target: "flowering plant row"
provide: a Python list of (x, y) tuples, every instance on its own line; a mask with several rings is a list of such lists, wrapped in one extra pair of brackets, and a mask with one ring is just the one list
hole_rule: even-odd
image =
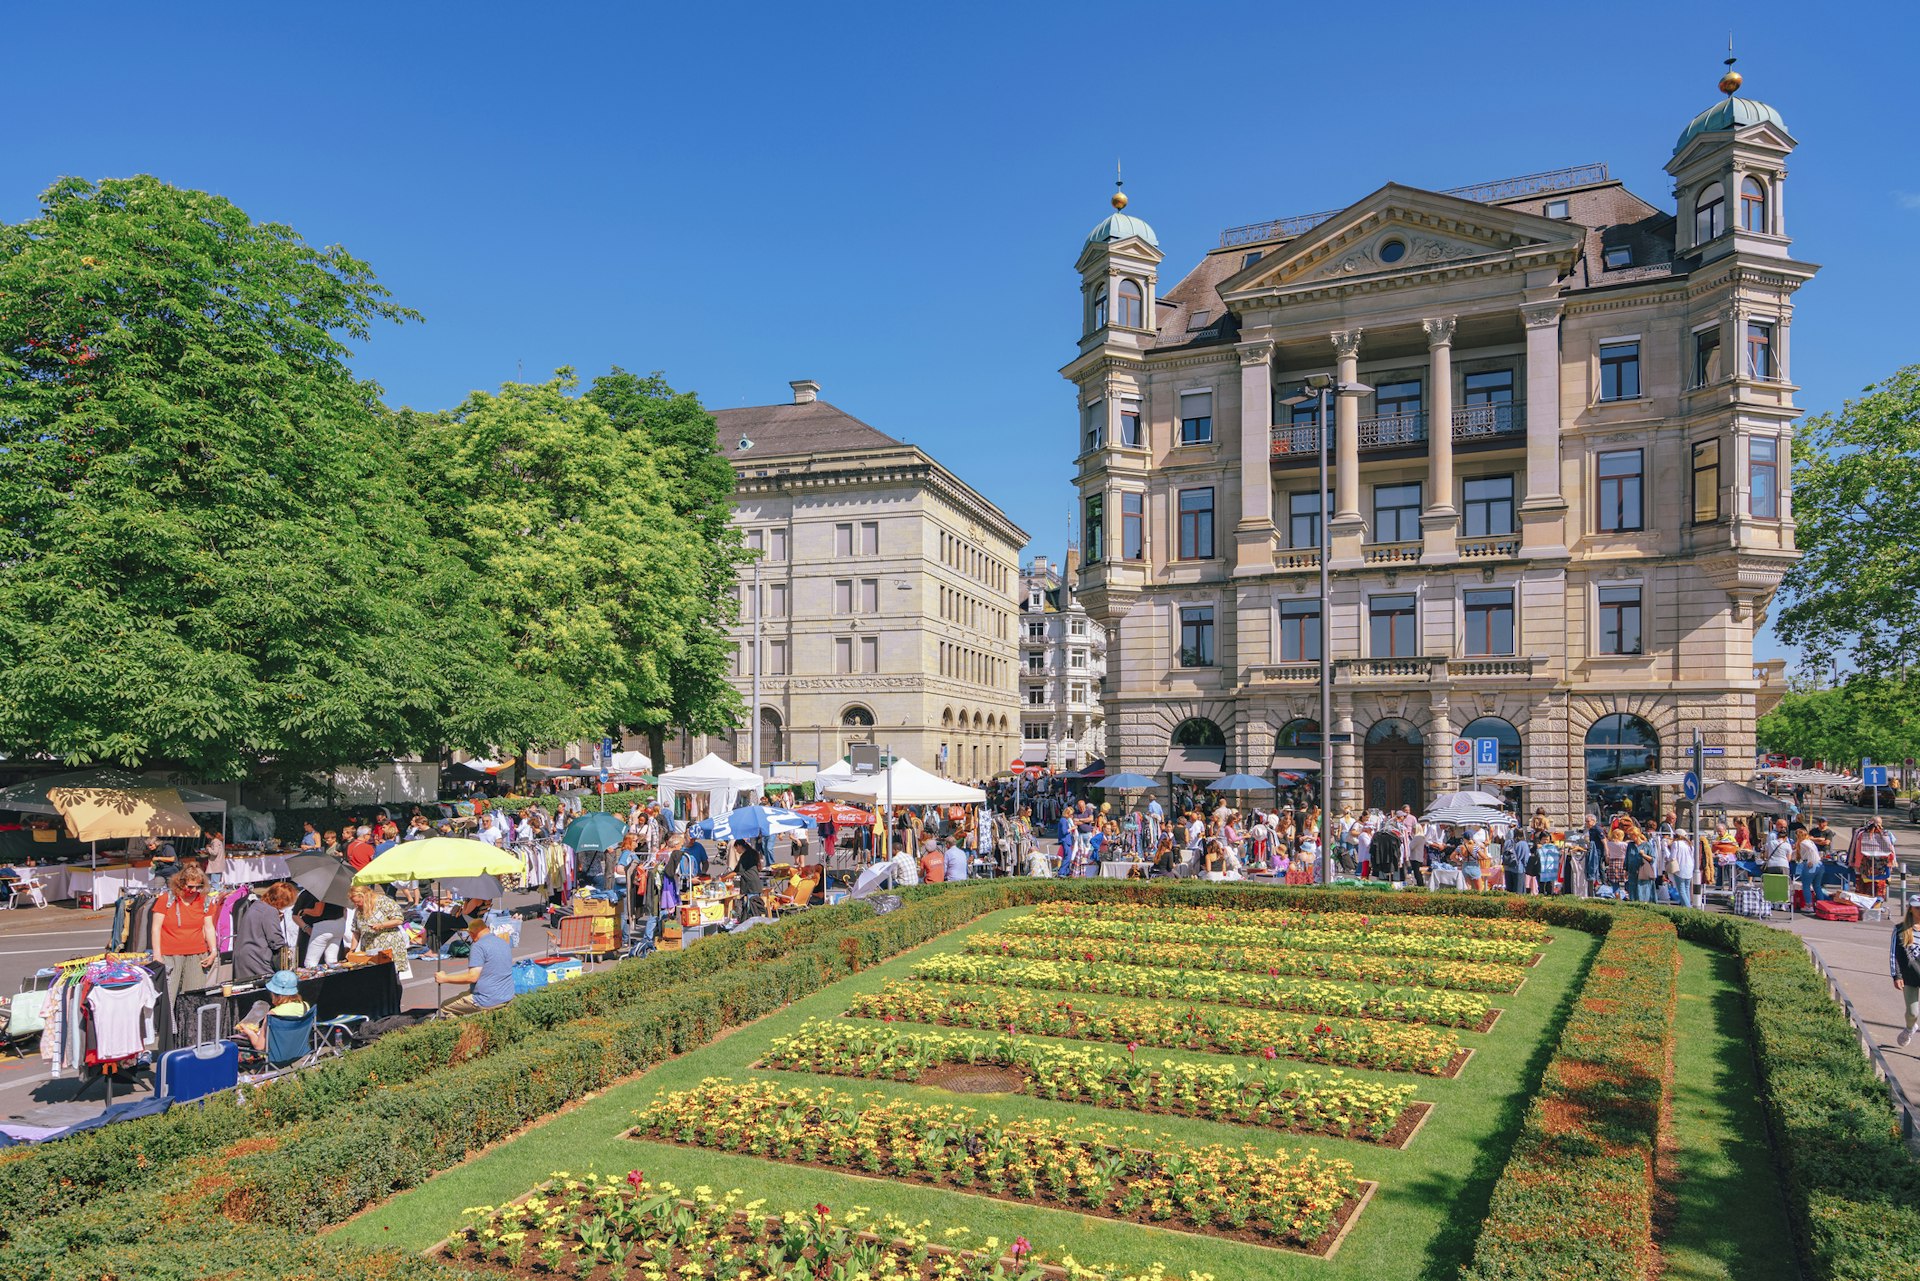
[[(738, 1189), (718, 1197), (705, 1185), (687, 1192), (635, 1169), (622, 1178), (556, 1172), (545, 1186), (509, 1205), (467, 1208), (467, 1223), (443, 1246), (443, 1257), (462, 1265), (515, 1270), (532, 1261), (547, 1275), (661, 1281), (672, 1275), (738, 1281), (864, 1276), (874, 1281), (1168, 1281), (1158, 1264), (1148, 1276), (1123, 1277), (1111, 1269), (1089, 1268), (1067, 1256), (1052, 1264), (1020, 1236), (1008, 1247), (989, 1236), (976, 1251), (958, 1248), (971, 1230), (949, 1227), (935, 1243), (927, 1223), (912, 1224), (891, 1215), (873, 1219), (862, 1206), (838, 1212), (823, 1204), (772, 1212), (762, 1198), (742, 1204)], [(1203, 1281), (1204, 1274), (1192, 1273), (1186, 1281)]]
[(856, 994), (851, 1012), (862, 1017), (984, 1028), (1087, 1040), (1290, 1059), (1377, 1070), (1445, 1074), (1461, 1050), (1457, 1034), (1424, 1027), (1375, 1022), (1290, 1016), (1253, 1011), (1171, 1006), (1164, 1003), (1095, 998), (1055, 1001), (1018, 991), (981, 992), (971, 987), (929, 983), (888, 981), (879, 992)]
[(1410, 985), (1480, 992), (1513, 993), (1525, 978), (1520, 967), (1504, 964), (1444, 961), (1405, 957), (1375, 957), (1305, 951), (1226, 947), (1184, 943), (1148, 943), (1106, 939), (984, 933), (971, 934), (962, 945), (968, 953), (1008, 958), (1081, 961), (1090, 964), (1132, 965), (1200, 971), (1207, 970), (1261, 974), (1310, 976), (1329, 980)]
[(1192, 924), (1179, 922), (1026, 916), (1004, 923), (1002, 932), (1017, 935), (1236, 946), (1517, 964), (1527, 963), (1538, 949), (1531, 941), (1416, 934), (1376, 934), (1357, 928), (1306, 926), (1278, 929), (1227, 924)]
[(1039, 904), (1033, 916), (1080, 919), (1161, 921), (1211, 925), (1218, 923), (1279, 929), (1300, 927), (1353, 928), (1385, 934), (1406, 933), (1539, 941), (1547, 937), (1547, 927), (1539, 921), (1507, 917), (1482, 918), (1435, 915), (1381, 915), (1352, 912), (1319, 912), (1303, 909), (1218, 909), (1166, 903), (1117, 903), (1089, 904), (1065, 902)]
[(1018, 960), (965, 953), (945, 953), (915, 963), (911, 971), (915, 979), (1204, 1002), (1307, 1013), (1320, 1013), (1480, 1029), (1491, 1011), (1486, 996), (1422, 988), (1376, 988), (1316, 980), (1204, 970), (1114, 965), (1081, 961)]
[(1331, 1237), (1341, 1214), (1361, 1193), (1350, 1163), (1317, 1155), (1183, 1144), (1167, 1135), (1097, 1123), (1020, 1118), (1005, 1121), (970, 1108), (919, 1104), (872, 1094), (863, 1101), (833, 1090), (708, 1078), (697, 1089), (664, 1095), (643, 1111), (633, 1134), (701, 1147), (977, 1191), (1008, 1199), (1058, 1206), (1088, 1214), (1238, 1235), (1261, 1243), (1311, 1249)]
[(767, 1067), (873, 1078), (917, 1079), (929, 1070), (950, 1064), (989, 1065), (1017, 1070), (1025, 1095), (1122, 1109), (1155, 1110), (1219, 1121), (1380, 1142), (1393, 1133), (1410, 1106), (1415, 1087), (1356, 1080), (1337, 1070), (1327, 1073), (1272, 1068), (1266, 1062), (1207, 1064), (1141, 1060), (1132, 1046), (1124, 1053), (1087, 1046), (1069, 1046), (1008, 1035), (984, 1036), (925, 1029), (909, 1030), (848, 1020), (811, 1020), (792, 1035), (776, 1040), (763, 1061)]

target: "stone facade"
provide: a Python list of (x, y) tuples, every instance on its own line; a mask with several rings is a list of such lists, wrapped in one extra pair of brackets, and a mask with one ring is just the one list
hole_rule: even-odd
[[(1019, 552), (1028, 537), (998, 509), (923, 451), (885, 435), (818, 399), (816, 383), (796, 382), (793, 404), (716, 412), (722, 446), (736, 467), (735, 522), (758, 559), (761, 763), (827, 764), (856, 742), (875, 742), (931, 771), (971, 780), (1002, 770), (1018, 748), (1017, 676)], [(756, 573), (753, 565), (741, 571), (742, 621), (734, 630), (736, 687), (752, 707)], [(715, 748), (745, 766), (752, 760), (751, 735), (745, 726)]]
[(1064, 567), (1038, 556), (1022, 569), (1020, 617), (1020, 693), (1021, 754), (1025, 762), (1055, 771), (1080, 770), (1106, 754), (1106, 733), (1101, 701), (1106, 669), (1106, 632), (1079, 601), (1070, 586), (1077, 570), (1077, 549), (1070, 549)]
[[(1109, 633), (1109, 769), (1265, 772), (1317, 750), (1320, 616), (1328, 618), (1337, 803), (1415, 804), (1456, 785), (1451, 746), (1463, 732), (1500, 739), (1502, 765), (1530, 778), (1523, 801), (1562, 819), (1627, 796), (1604, 776), (1678, 764), (1698, 728), (1738, 777), (1754, 751), (1754, 633), (1794, 552), (1788, 457), (1796, 408), (1788, 353), (1794, 293), (1817, 269), (1790, 256), (1782, 201), (1792, 138), (1772, 109), (1736, 99), (1739, 108), (1704, 112), (1671, 156), (1680, 216), (1633, 196), (1596, 165), (1443, 194), (1389, 184), (1340, 212), (1233, 229), (1173, 290), (1159, 291), (1160, 252), (1150, 226), (1121, 214), (1095, 228), (1078, 261), (1084, 310), (1078, 355), (1061, 371), (1077, 388), (1078, 483), (1087, 550), (1079, 594)], [(1331, 599), (1320, 600), (1319, 381), (1328, 381)], [(1175, 749), (1212, 742), (1210, 764)]]

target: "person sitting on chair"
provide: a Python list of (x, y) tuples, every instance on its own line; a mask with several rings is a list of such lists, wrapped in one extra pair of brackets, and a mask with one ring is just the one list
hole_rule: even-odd
[(514, 995), (513, 962), (510, 947), (499, 935), (490, 929), (484, 916), (473, 916), (467, 923), (471, 946), (469, 957), (470, 968), (464, 971), (437, 975), (438, 983), (469, 986), (470, 991), (447, 1000), (441, 1007), (442, 1014), (458, 1016), (505, 1005)]
[(269, 1016), (298, 1019), (305, 1016), (309, 1007), (300, 995), (297, 976), (291, 970), (279, 970), (265, 983), (265, 990), (273, 999), (271, 1004), (265, 1000), (256, 1001), (242, 1020), (235, 1025), (235, 1031), (256, 1052), (265, 1053), (268, 1037), (267, 1020)]

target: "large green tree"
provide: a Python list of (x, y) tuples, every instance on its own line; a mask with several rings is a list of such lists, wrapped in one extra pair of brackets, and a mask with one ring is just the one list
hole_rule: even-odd
[(1898, 765), (1907, 758), (1920, 756), (1920, 680), (1909, 676), (1892, 680), (1857, 674), (1838, 687), (1790, 691), (1757, 725), (1757, 737), (1763, 750), (1827, 762), (1831, 766), (1851, 769), (1864, 758), (1878, 763)]
[(670, 481), (642, 439), (619, 431), (601, 407), (573, 394), (578, 384), (569, 370), (543, 385), (508, 383), (497, 393), (476, 392), (453, 412), (403, 415), (403, 431), (436, 532), (462, 546), (477, 579), (480, 599), (509, 638), (513, 670), (525, 681), (563, 694), (501, 741), (537, 747), (659, 719), (674, 702), (674, 673), (685, 663), (688, 645), (710, 613), (700, 569), (703, 553), (700, 531), (673, 509)]
[(140, 177), (96, 184), (66, 179), (45, 192), (38, 217), (0, 230), (0, 750), (140, 765), (168, 764), (210, 776), (235, 776), (266, 761), (283, 772), (444, 743), (484, 745), (541, 700), (514, 677), (494, 618), (476, 607), (472, 571), (431, 536), (404, 478), (378, 388), (350, 372), (347, 341), (366, 338), (373, 323), (408, 319), (362, 262), (339, 248), (313, 248), (289, 227), (254, 222), (227, 200)]
[(624, 727), (647, 735), (652, 760), (663, 761), (665, 733), (673, 727), (704, 735), (727, 732), (740, 723), (745, 709), (729, 678), (734, 653), (728, 630), (737, 620), (736, 572), (746, 555), (731, 519), (735, 471), (718, 449), (716, 422), (694, 395), (675, 391), (659, 372), (643, 377), (617, 367), (594, 381), (584, 398), (604, 411), (615, 426), (641, 448), (668, 481), (669, 502), (694, 533), (701, 609), (690, 621), (670, 666), (667, 700)]
[(1796, 440), (1792, 498), (1797, 542), (1804, 555), (1784, 579), (1777, 634), (1800, 648), (1812, 667), (1823, 670), (1837, 663), (1867, 674), (1893, 677), (1912, 667), (1920, 650), (1920, 365), (1911, 365), (1847, 403), (1841, 412), (1808, 418)]

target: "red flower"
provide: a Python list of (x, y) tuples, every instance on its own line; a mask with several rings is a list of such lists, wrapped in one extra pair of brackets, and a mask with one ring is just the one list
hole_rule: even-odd
[(895, 1016), (889, 1015), (885, 1015), (882, 1020), (885, 1023), (890, 1023), (895, 1021)]
[(1267, 971), (1269, 977), (1277, 977), (1278, 971), (1276, 967), (1269, 967)]
[(1272, 1060), (1277, 1058), (1277, 1053), (1272, 1046), (1263, 1047), (1262, 1054), (1263, 1058), (1267, 1060)]
[(642, 1171), (636, 1169), (630, 1171), (627, 1176), (627, 1180), (630, 1185), (637, 1188), (644, 1183), (644, 1176)]
[(1086, 962), (1094, 962), (1096, 959), (1095, 953), (1088, 952), (1083, 954)]
[(826, 1219), (829, 1215), (829, 1208), (823, 1203), (816, 1203), (814, 1209), (815, 1215), (822, 1219)]
[(1130, 1054), (1136, 1052), (1140, 1048), (1138, 1041), (1129, 1041), (1126, 1047)]
[(1016, 1262), (1023, 1260), (1031, 1251), (1031, 1247), (1027, 1239), (1023, 1236), (1019, 1236), (1014, 1243), (1013, 1250), (1013, 1256)]
[(1323, 1022), (1317, 1024), (1313, 1030), (1315, 1035), (1329, 1035), (1332, 1029)]

